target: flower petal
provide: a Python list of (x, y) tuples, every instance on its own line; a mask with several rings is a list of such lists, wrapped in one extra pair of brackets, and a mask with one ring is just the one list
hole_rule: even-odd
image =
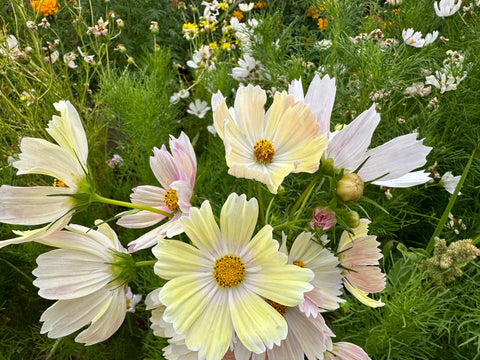
[(386, 305), (380, 300), (374, 300), (368, 297), (366, 292), (356, 288), (347, 281), (345, 283), (344, 281), (345, 288), (361, 302), (365, 305), (373, 308), (380, 307)]
[(198, 247), (203, 254), (207, 253), (210, 259), (214, 260), (214, 259), (224, 255), (219, 249), (222, 239), (221, 232), (215, 220), (209, 201), (205, 200), (202, 204), (200, 209), (195, 208), (191, 208), (190, 212), (188, 217), (183, 217), (180, 219), (180, 223), (184, 231), (194, 245)]
[(241, 250), (248, 244), (252, 237), (258, 217), (258, 205), (257, 201), (254, 197), (248, 201), (246, 199), (246, 195), (243, 194), (239, 196), (235, 193), (230, 194), (222, 208), (220, 219), (220, 225), (222, 237), (222, 252), (225, 254), (240, 254)]
[(18, 169), (17, 175), (26, 174), (40, 174), (50, 176), (61, 180), (70, 187), (72, 193), (76, 192), (80, 183), (84, 181), (86, 168), (82, 168), (79, 162), (66, 150), (59, 146), (42, 139), (32, 138), (23, 138), (20, 147), (22, 152), (19, 155), (20, 160), (13, 162), (13, 166)]
[(257, 295), (247, 290), (243, 286), (238, 286), (229, 292), (229, 299), (230, 309), (235, 330), (238, 337), (245, 347), (251, 351), (258, 353), (265, 352), (266, 348), (271, 349), (275, 343), (279, 345), (281, 341), (287, 336), (287, 324), (284, 318), (272, 307), (267, 302)]
[(61, 112), (61, 116), (53, 116), (51, 121), (48, 124), (47, 132), (52, 136), (59, 145), (70, 153), (73, 159), (78, 159), (86, 168), (88, 153), (88, 145), (86, 135), (78, 113), (73, 105), (68, 101), (62, 100), (54, 104), (56, 110)]
[(305, 103), (311, 106), (311, 111), (315, 114), (317, 122), (320, 128), (319, 134), (327, 134), (330, 130), (330, 120), (335, 98), (336, 89), (335, 78), (330, 79), (328, 74), (321, 79), (317, 73), (309, 86), (305, 99)]
[[(68, 195), (72, 195), (72, 189), (66, 188), (45, 186), (27, 187), (15, 187), (3, 184), (0, 188), (0, 221), (4, 223), (23, 225), (36, 225), (51, 222), (62, 217), (74, 207), (78, 201), (72, 197)], [(67, 196), (57, 196), (59, 195), (65, 195)]]
[[(96, 255), (85, 252), (62, 249), (56, 249), (40, 255), (37, 259), (38, 267), (31, 273), (38, 278), (32, 283), (39, 288), (39, 295), (44, 298), (55, 300), (61, 299), (63, 300), (77, 298), (90, 294), (104, 287), (111, 279), (110, 265), (103, 263), (103, 259)], [(75, 269), (73, 273), (71, 269)]]

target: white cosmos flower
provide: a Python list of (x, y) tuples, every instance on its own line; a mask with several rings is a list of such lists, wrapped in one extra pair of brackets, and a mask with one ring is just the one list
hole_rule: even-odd
[(434, 75), (430, 75), (426, 77), (425, 85), (426, 84), (432, 85), (440, 90), (440, 95), (448, 91), (456, 90), (458, 85), (462, 79), (457, 82), (457, 80), (454, 76), (450, 74), (446, 74), (445, 72), (441, 72), (437, 70)]
[[(312, 240), (313, 234), (308, 232), (302, 232), (295, 240), (288, 255), (289, 263), (312, 270), (315, 276), (311, 283), (314, 289), (305, 294), (305, 300), (298, 308), (308, 316), (316, 317), (320, 311), (330, 310), (334, 310), (338, 308), (340, 303), (346, 301), (338, 297), (342, 294), (343, 281), (342, 270), (338, 266), (340, 263), (336, 256), (327, 249)], [(282, 241), (281, 252), (287, 253), (286, 245), (287, 237), (282, 233)]]
[(336, 88), (334, 79), (330, 79), (328, 74), (321, 79), (316, 75), (304, 97), (300, 80), (291, 82), (289, 93), (294, 94), (295, 100), (311, 106), (312, 111), (315, 115), (320, 126), (321, 132), (329, 137), (328, 146), (323, 156), (324, 159), (332, 159), (334, 168), (343, 169), (347, 172), (353, 172), (363, 164), (357, 173), (364, 182), (372, 181), (373, 184), (390, 187), (407, 187), (425, 183), (430, 180), (429, 174), (423, 171), (411, 171), (422, 166), (426, 163), (426, 156), (433, 148), (422, 145), (423, 140), (417, 140), (417, 134), (410, 134), (397, 137), (384, 144), (372, 149), (368, 149), (373, 133), (380, 121), (380, 116), (375, 110), (375, 105), (362, 113), (351, 123), (337, 132), (330, 133), (330, 116), (332, 111)]
[(39, 288), (39, 295), (44, 298), (58, 301), (47, 309), (42, 315), (40, 319), (43, 323), (41, 333), (47, 333), (49, 338), (57, 338), (66, 336), (88, 325), (90, 325), (75, 337), (75, 341), (91, 345), (106, 340), (121, 326), (127, 311), (127, 298), (122, 279), (116, 279), (119, 271), (112, 263), (116, 262), (121, 258), (111, 250), (121, 253), (126, 253), (113, 230), (105, 223), (97, 220), (98, 230), (94, 230), (78, 225), (69, 225), (66, 230), (56, 232), (43, 238), (43, 242), (48, 245), (59, 248), (40, 255), (37, 259), (38, 267), (32, 272), (36, 279), (33, 284)]
[(248, 12), (252, 10), (254, 6), (254, 5), (253, 1), (252, 3), (247, 3), (249, 4), (242, 3), (238, 5), (239, 9), (244, 12)]
[(210, 109), (207, 102), (199, 99), (195, 99), (195, 101), (191, 103), (190, 102), (189, 109), (187, 109), (187, 113), (197, 116), (199, 118), (203, 118)]
[(314, 173), (318, 168), (320, 158), (326, 145), (326, 137), (319, 134), (319, 127), (309, 107), (299, 102), (295, 103), (294, 97), (284, 92), (275, 94), (273, 102), (269, 110), (265, 114), (266, 92), (257, 86), (248, 85), (247, 87), (240, 86), (236, 95), (234, 108), (229, 110), (226, 105), (225, 99), (220, 92), (212, 96), (212, 103), (214, 123), (218, 134), (224, 143), (227, 164), (231, 175), (242, 178), (254, 179), (267, 185), (268, 189), (275, 194), (279, 186), (288, 174), (302, 172)]
[(370, 293), (376, 293), (382, 291), (385, 287), (385, 274), (381, 272), (378, 261), (382, 256), (381, 252), (378, 248), (379, 243), (376, 240), (376, 236), (368, 235), (368, 224), (371, 222), (366, 219), (361, 219), (359, 226), (353, 229), (354, 235), (344, 230), (341, 236), (337, 251), (340, 262), (345, 269), (343, 272), (344, 276), (344, 284), (347, 290), (365, 305), (372, 307), (377, 307), (385, 305), (380, 300), (376, 301), (366, 296)]
[(437, 2), (437, 1), (433, 4), (436, 15), (440, 17), (447, 17), (452, 15), (457, 12), (460, 8), (462, 4), (462, 0), (441, 0)]
[[(461, 178), (461, 176), (453, 176), (452, 172), (449, 171), (444, 174), (441, 178), (440, 182), (448, 193), (453, 194)], [(461, 192), (459, 192), (458, 195), (461, 195)]]
[(82, 201), (71, 196), (77, 194), (90, 191), (87, 179), (88, 167), (87, 168), (88, 145), (85, 133), (77, 111), (69, 101), (61, 101), (53, 105), (60, 112), (62, 116), (53, 116), (48, 125), (47, 131), (58, 144), (55, 144), (43, 139), (35, 138), (23, 138), (20, 145), (21, 152), (18, 160), (13, 162), (13, 166), (18, 169), (17, 175), (26, 174), (38, 174), (52, 177), (53, 186), (16, 187), (7, 185), (0, 186), (0, 222), (11, 224), (26, 225), (35, 225), (51, 223), (44, 228), (26, 232), (16, 232), (22, 237), (0, 242), (0, 247), (12, 244), (35, 240), (35, 233), (39, 236), (45, 236), (45, 232), (56, 228), (53, 223), (65, 216), (69, 218), (73, 214), (72, 210), (82, 205)]
[(422, 36), (422, 32), (416, 32), (411, 28), (410, 28), (406, 30), (405, 29), (402, 31), (402, 35), (404, 42), (408, 45), (419, 48), (419, 47), (423, 47), (427, 46), (431, 44), (435, 41), (438, 36), (438, 31), (433, 31), (432, 33), (428, 33), (425, 37), (425, 40)]
[(253, 237), (258, 215), (258, 204), (256, 199), (246, 200), (246, 196), (233, 193), (229, 196), (221, 210), (219, 229), (208, 201), (204, 201), (200, 209), (192, 208), (189, 216), (180, 219), (182, 226), (192, 245), (176, 240), (160, 240), (153, 252), (157, 260), (154, 270), (157, 275), (169, 281), (163, 287), (159, 294), (159, 299), (166, 307), (162, 317), (164, 321), (172, 324), (177, 334), (185, 334), (185, 343), (189, 350), (199, 352), (198, 358), (209, 360), (220, 360), (226, 352), (231, 342), (234, 331), (247, 349), (256, 353), (262, 353), (280, 343), (287, 335), (287, 324), (283, 316), (267, 303), (265, 298), (286, 306), (296, 306), (303, 301), (304, 292), (312, 289), (310, 283), (314, 275), (310, 270), (287, 264), (287, 257), (278, 251), (278, 243), (272, 237), (272, 226), (266, 225)]
[[(153, 246), (160, 237), (172, 237), (183, 232), (182, 227), (179, 221), (181, 217), (188, 216), (191, 205), (190, 201), (193, 191), (197, 167), (195, 152), (187, 135), (183, 131), (177, 139), (170, 135), (170, 154), (163, 144), (161, 149), (153, 148), (154, 156), (150, 158), (150, 165), (153, 172), (162, 187), (147, 185), (135, 187), (130, 197), (133, 203), (149, 206), (170, 213), (175, 214), (168, 221), (143, 235), (139, 238), (129, 243), (129, 251), (133, 252)], [(164, 219), (164, 215), (144, 210), (135, 214), (122, 216), (118, 221), (118, 225), (129, 228), (143, 228), (155, 225)]]

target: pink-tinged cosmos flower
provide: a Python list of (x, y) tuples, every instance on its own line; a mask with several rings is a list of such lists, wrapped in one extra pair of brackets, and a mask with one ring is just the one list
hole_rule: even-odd
[(317, 228), (323, 230), (327, 230), (332, 227), (336, 225), (335, 217), (335, 213), (329, 209), (324, 207), (316, 207), (313, 212), (313, 217), (310, 223), (310, 227), (313, 229)]
[(324, 353), (332, 349), (332, 342), (331, 338), (336, 335), (329, 329), (321, 315), (314, 317), (309, 317), (297, 307), (288, 307), (273, 303), (272, 306), (283, 315), (288, 325), (288, 334), (285, 340), (262, 354), (255, 354), (248, 350), (239, 342), (234, 344), (234, 352), (236, 360), (267, 360), (283, 359), (293, 360), (316, 359), (323, 359)]
[(376, 293), (382, 291), (385, 287), (385, 274), (383, 274), (378, 266), (382, 255), (378, 245), (380, 245), (376, 240), (376, 236), (368, 235), (368, 225), (370, 221), (366, 219), (361, 219), (359, 226), (353, 229), (354, 235), (346, 231), (343, 232), (337, 250), (339, 259), (341, 264), (345, 269), (343, 272), (344, 278), (344, 284), (347, 290), (365, 305), (372, 307), (377, 307), (385, 305), (380, 300), (376, 301), (366, 296), (370, 293)]
[[(190, 201), (193, 192), (197, 167), (195, 152), (187, 135), (182, 132), (177, 139), (170, 135), (170, 143), (171, 155), (163, 144), (161, 149), (153, 148), (154, 157), (150, 157), (150, 165), (153, 172), (162, 187), (146, 185), (135, 187), (130, 197), (133, 203), (149, 206), (170, 213), (175, 214), (168, 221), (143, 235), (139, 238), (129, 243), (129, 251), (133, 252), (153, 246), (161, 236), (170, 238), (183, 232), (179, 219), (188, 215), (191, 207)], [(164, 215), (144, 210), (134, 214), (122, 216), (118, 221), (118, 225), (129, 228), (145, 228), (156, 224), (165, 219)]]
[[(334, 80), (327, 76), (323, 78), (315, 77), (307, 92), (307, 96), (302, 100), (303, 91), (299, 81), (292, 82), (289, 92), (295, 94), (295, 99), (311, 106), (322, 130), (329, 138), (328, 146), (323, 156), (324, 159), (332, 159), (336, 169), (343, 169), (347, 172), (354, 172), (362, 163), (363, 165), (357, 173), (364, 182), (371, 182), (376, 185), (391, 187), (408, 187), (425, 183), (430, 180), (429, 173), (422, 171), (411, 171), (426, 164), (426, 156), (433, 148), (422, 145), (423, 140), (417, 140), (417, 134), (410, 134), (397, 137), (384, 144), (372, 149), (368, 149), (373, 134), (380, 120), (380, 116), (375, 110), (374, 106), (360, 114), (354, 121), (337, 132), (329, 133), (329, 122), (336, 90)], [(316, 104), (322, 103), (325, 108), (319, 109)]]
[(324, 355), (324, 360), (371, 360), (367, 353), (363, 349), (356, 345), (351, 343), (345, 342), (339, 342), (333, 344), (332, 350), (327, 351)]
[[(305, 268), (310, 269), (314, 274), (314, 278), (311, 282), (313, 289), (304, 295), (305, 300), (299, 307), (306, 315), (316, 317), (320, 312), (328, 310), (334, 310), (338, 308), (340, 303), (346, 301), (339, 297), (342, 293), (342, 270), (338, 266), (340, 262), (334, 254), (316, 242), (312, 240), (313, 234), (308, 232), (302, 232), (295, 240), (288, 254), (289, 263)], [(282, 233), (282, 243), (280, 251), (287, 255), (286, 240), (286, 236)]]
[(312, 173), (318, 170), (320, 157), (326, 145), (325, 136), (320, 136), (320, 130), (313, 115), (308, 106), (300, 102), (295, 103), (294, 97), (284, 92), (275, 94), (273, 104), (265, 114), (266, 92), (257, 86), (248, 85), (247, 87), (240, 86), (236, 95), (234, 108), (229, 110), (226, 105), (225, 99), (220, 92), (212, 96), (212, 103), (214, 122), (218, 135), (224, 141), (226, 161), (229, 168), (228, 173), (234, 176), (243, 178), (254, 179), (267, 185), (268, 189), (275, 194), (279, 186), (287, 175), (291, 173), (305, 172)]
[(42, 315), (40, 319), (43, 323), (41, 333), (47, 333), (49, 338), (57, 338), (66, 336), (88, 325), (90, 325), (76, 336), (75, 341), (89, 346), (108, 339), (121, 325), (127, 311), (127, 298), (122, 281), (116, 277), (119, 273), (117, 266), (111, 265), (121, 258), (115, 253), (126, 253), (113, 230), (105, 223), (97, 220), (98, 230), (71, 224), (65, 230), (56, 232), (41, 239), (44, 244), (58, 248), (43, 254), (37, 258), (38, 267), (31, 273), (38, 278), (32, 283), (39, 288), (39, 295), (44, 298), (58, 301), (47, 309)]
[(0, 242), (0, 247), (30, 241), (60, 229), (58, 225), (61, 218), (67, 218), (60, 222), (66, 225), (76, 209), (83, 204), (83, 200), (71, 196), (89, 192), (87, 157), (88, 157), (88, 145), (85, 133), (77, 111), (69, 101), (61, 101), (53, 105), (60, 112), (62, 116), (53, 116), (46, 130), (50, 134), (57, 144), (38, 138), (23, 138), (20, 145), (21, 152), (18, 160), (13, 162), (12, 166), (18, 169), (17, 175), (26, 174), (38, 174), (52, 177), (53, 186), (18, 187), (6, 185), (0, 186), (0, 222), (21, 225), (36, 225), (50, 223), (46, 226), (32, 231), (16, 232), (20, 237)]
[(227, 351), (234, 332), (249, 351), (262, 353), (280, 343), (287, 335), (287, 324), (283, 316), (266, 302), (265, 298), (286, 306), (297, 306), (303, 301), (304, 293), (313, 288), (309, 283), (314, 277), (310, 270), (287, 264), (287, 257), (278, 251), (278, 243), (272, 237), (272, 226), (266, 225), (253, 237), (258, 215), (258, 204), (256, 199), (246, 200), (246, 196), (233, 193), (227, 198), (220, 215), (220, 229), (208, 201), (204, 201), (200, 209), (192, 208), (189, 216), (180, 220), (183, 228), (193, 245), (181, 241), (161, 239), (153, 251), (157, 260), (154, 270), (157, 275), (168, 281), (159, 293), (159, 301), (166, 306), (162, 319), (172, 324), (177, 334), (185, 334), (185, 344), (190, 350), (199, 352), (198, 358), (209, 360), (220, 360)]

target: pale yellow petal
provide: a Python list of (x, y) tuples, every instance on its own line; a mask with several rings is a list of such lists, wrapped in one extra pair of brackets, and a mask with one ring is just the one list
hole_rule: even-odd
[(356, 288), (346, 281), (345, 283), (344, 281), (345, 288), (361, 302), (365, 305), (373, 308), (380, 307), (386, 305), (380, 300), (376, 300), (369, 298), (367, 293), (363, 291)]

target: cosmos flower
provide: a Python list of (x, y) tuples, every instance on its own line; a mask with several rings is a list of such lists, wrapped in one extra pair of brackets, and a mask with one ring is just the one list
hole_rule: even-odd
[(330, 116), (332, 111), (335, 94), (335, 80), (326, 75), (321, 79), (316, 75), (304, 97), (300, 79), (292, 82), (288, 92), (294, 95), (296, 101), (310, 105), (320, 127), (322, 134), (326, 134), (329, 139), (328, 146), (323, 156), (323, 160), (333, 159), (333, 166), (337, 169), (343, 169), (347, 173), (355, 171), (362, 165), (357, 174), (365, 182), (371, 182), (376, 185), (391, 187), (407, 187), (425, 183), (430, 180), (429, 174), (423, 171), (411, 171), (422, 166), (426, 163), (426, 156), (433, 148), (422, 145), (423, 140), (417, 140), (417, 133), (410, 134), (397, 137), (384, 144), (372, 149), (368, 149), (373, 133), (380, 121), (380, 115), (375, 111), (375, 104), (359, 115), (352, 123), (333, 133), (329, 133), (330, 125)]
[(98, 230), (94, 230), (78, 225), (70, 225), (65, 230), (56, 232), (42, 239), (45, 244), (58, 248), (43, 254), (37, 258), (38, 267), (32, 272), (36, 277), (33, 284), (39, 288), (39, 295), (44, 298), (58, 301), (47, 309), (42, 315), (40, 319), (43, 323), (41, 333), (47, 333), (49, 338), (57, 338), (66, 336), (88, 325), (90, 325), (76, 336), (75, 341), (89, 346), (108, 339), (121, 326), (127, 311), (127, 297), (124, 280), (120, 276), (122, 270), (113, 264), (123, 258), (119, 254), (127, 255), (113, 230), (105, 223), (97, 220)]
[(366, 296), (370, 293), (376, 293), (382, 291), (385, 287), (385, 274), (383, 274), (378, 266), (379, 260), (382, 256), (381, 252), (378, 248), (379, 243), (376, 240), (376, 236), (368, 235), (368, 224), (371, 222), (366, 219), (361, 219), (359, 226), (353, 229), (354, 234), (344, 231), (342, 234), (337, 250), (339, 260), (344, 269), (343, 273), (344, 277), (344, 284), (347, 290), (365, 305), (372, 307), (377, 307), (385, 305), (380, 300), (376, 301)]
[(34, 1), (36, 0), (31, 0), (31, 3), (30, 1), (32, 7), (35, 12), (40, 12), (43, 16), (47, 16), (55, 14), (60, 8), (60, 4), (55, 0), (42, 0)]
[(189, 108), (188, 110), (187, 108), (187, 113), (194, 115), (201, 119), (202, 118), (203, 118), (210, 109), (207, 102), (199, 99), (195, 99), (195, 102), (190, 103)]
[[(444, 174), (441, 178), (440, 182), (445, 189), (445, 190), (451, 194), (453, 194), (461, 178), (461, 176), (453, 176), (452, 172), (449, 171)], [(459, 192), (458, 195), (461, 195), (461, 192)]]
[(440, 17), (447, 17), (452, 15), (456, 13), (460, 8), (462, 4), (462, 0), (441, 0), (437, 2), (437, 1), (433, 4), (436, 15)]
[(438, 36), (438, 31), (433, 31), (432, 33), (428, 33), (425, 37), (425, 40), (422, 36), (422, 32), (414, 32), (414, 29), (410, 28), (406, 30), (405, 29), (402, 31), (402, 35), (404, 42), (408, 45), (419, 48), (422, 47), (429, 45), (435, 41)]
[[(346, 301), (339, 297), (342, 293), (342, 270), (338, 266), (340, 263), (336, 256), (327, 249), (316, 242), (312, 240), (314, 234), (307, 232), (303, 232), (297, 236), (288, 253), (289, 263), (305, 268), (309, 269), (313, 272), (315, 277), (311, 282), (313, 289), (305, 294), (305, 301), (299, 305), (299, 310), (303, 311), (307, 316), (317, 317), (321, 311), (334, 310), (338, 308), (340, 303)], [(286, 254), (287, 253), (286, 244), (286, 237), (283, 233), (281, 251)]]
[[(191, 205), (190, 201), (193, 191), (197, 167), (195, 152), (187, 135), (182, 132), (178, 139), (170, 135), (170, 154), (163, 144), (161, 149), (153, 148), (154, 157), (150, 157), (150, 165), (153, 172), (162, 187), (147, 185), (135, 187), (130, 197), (133, 203), (149, 206), (174, 215), (168, 221), (143, 235), (139, 238), (129, 243), (129, 251), (133, 252), (153, 246), (161, 236), (170, 238), (183, 232), (182, 227), (179, 221), (183, 216), (188, 216)], [(118, 221), (118, 225), (129, 228), (144, 228), (157, 224), (165, 219), (164, 215), (144, 210), (135, 214), (123, 215)]]
[(20, 145), (21, 152), (18, 160), (13, 162), (12, 166), (18, 169), (17, 175), (26, 174), (37, 174), (50, 176), (54, 178), (52, 186), (17, 187), (6, 185), (0, 186), (0, 222), (21, 225), (36, 225), (50, 223), (45, 228), (24, 232), (16, 232), (21, 237), (0, 242), (0, 247), (11, 244), (35, 240), (35, 235), (44, 236), (46, 231), (52, 231), (56, 226), (51, 226), (64, 216), (70, 218), (74, 211), (89, 202), (90, 190), (87, 161), (88, 153), (88, 145), (85, 133), (77, 111), (69, 101), (61, 101), (53, 105), (60, 112), (61, 116), (54, 115), (46, 130), (58, 144), (55, 144), (39, 138), (23, 138)]
[(189, 216), (179, 220), (192, 245), (181, 241), (161, 239), (152, 252), (158, 260), (154, 267), (155, 274), (168, 281), (159, 293), (159, 299), (166, 307), (161, 319), (172, 324), (177, 333), (185, 335), (185, 343), (189, 350), (199, 352), (198, 358), (210, 360), (220, 360), (229, 347), (234, 332), (247, 349), (256, 353), (262, 353), (280, 343), (287, 335), (287, 324), (283, 316), (266, 302), (265, 298), (285, 306), (298, 306), (303, 300), (304, 292), (312, 289), (310, 283), (314, 275), (310, 270), (287, 264), (287, 257), (278, 251), (278, 243), (272, 237), (272, 226), (266, 225), (253, 237), (258, 215), (258, 204), (256, 199), (246, 200), (246, 196), (233, 193), (229, 196), (221, 210), (219, 229), (208, 201), (204, 201), (200, 209), (192, 208)]
[(224, 98), (220, 92), (212, 96), (212, 103), (214, 123), (219, 137), (224, 141), (226, 161), (231, 175), (242, 178), (254, 179), (267, 185), (268, 189), (275, 194), (279, 186), (288, 174), (303, 172), (314, 173), (318, 168), (320, 158), (326, 146), (325, 136), (319, 135), (319, 129), (314, 116), (308, 106), (300, 102), (295, 103), (294, 97), (284, 92), (275, 94), (273, 102), (269, 110), (265, 114), (266, 92), (257, 86), (248, 85), (247, 87), (242, 86), (237, 90), (234, 109), (228, 109)]

